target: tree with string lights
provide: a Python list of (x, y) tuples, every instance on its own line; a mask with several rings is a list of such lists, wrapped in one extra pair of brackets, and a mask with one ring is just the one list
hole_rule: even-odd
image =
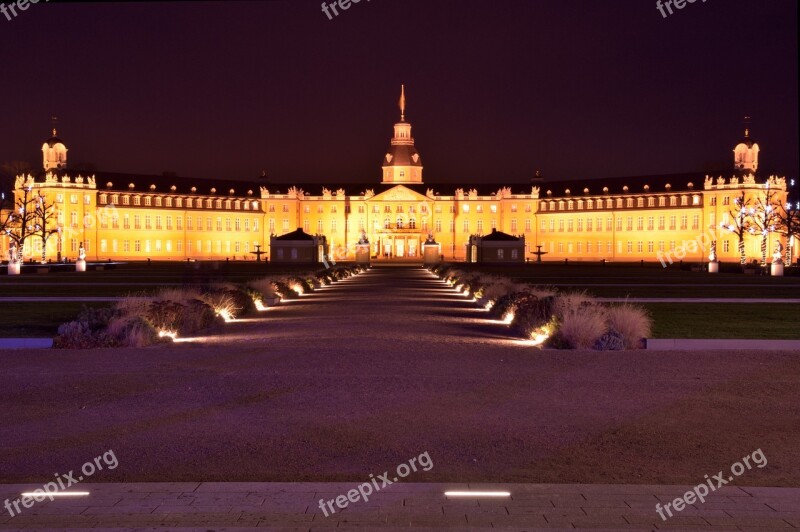
[(738, 249), (740, 256), (740, 265), (746, 264), (746, 254), (744, 238), (746, 234), (752, 233), (753, 226), (749, 211), (752, 204), (752, 200), (746, 196), (745, 190), (742, 190), (739, 196), (734, 199), (733, 205), (735, 209), (729, 211), (729, 219), (727, 223), (724, 221), (720, 223), (721, 228), (735, 234), (738, 238)]
[(751, 222), (749, 230), (752, 235), (761, 234), (761, 265), (766, 267), (767, 261), (768, 245), (770, 234), (776, 231), (780, 223), (778, 212), (781, 203), (775, 197), (779, 191), (770, 187), (770, 183), (767, 183), (764, 192), (757, 197), (753, 205), (751, 205), (747, 211), (749, 215)]
[(53, 203), (48, 203), (43, 195), (34, 193), (32, 180), (29, 180), (16, 190), (22, 191), (13, 204), (13, 208), (0, 209), (0, 229), (16, 247), (17, 258), (20, 262), (23, 258), (26, 242), (32, 237), (38, 236), (42, 243), (42, 262), (46, 262), (46, 246), (47, 240), (58, 231), (52, 224), (55, 216)]
[(784, 204), (779, 203), (776, 209), (776, 213), (778, 220), (776, 231), (786, 237), (787, 244), (785, 249), (784, 266), (790, 266), (792, 261), (793, 251), (792, 242), (795, 240), (800, 241), (800, 201), (793, 202), (788, 201)]

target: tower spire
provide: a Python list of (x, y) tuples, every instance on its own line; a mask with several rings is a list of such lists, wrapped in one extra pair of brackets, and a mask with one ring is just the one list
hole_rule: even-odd
[(404, 121), (406, 102), (404, 90), (404, 84), (402, 84), (401, 87), (401, 94), (399, 102), (399, 106), (401, 111), (401, 121)]
[(55, 138), (57, 135), (57, 116), (51, 116), (52, 128), (52, 133)]
[(745, 138), (749, 138), (749, 129), (751, 121), (751, 117), (749, 116), (745, 116), (743, 121), (745, 126)]

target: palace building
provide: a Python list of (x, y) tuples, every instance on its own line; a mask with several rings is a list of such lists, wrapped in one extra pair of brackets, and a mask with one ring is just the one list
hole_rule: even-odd
[[(195, 179), (99, 172), (87, 177), (69, 172), (66, 144), (54, 134), (42, 146), (44, 173), (40, 176), (18, 176), (13, 193), (18, 200), (42, 196), (43, 205), (52, 211), (52, 224), (57, 231), (46, 241), (45, 256), (52, 261), (76, 257), (82, 245), (89, 261), (124, 260), (255, 260), (255, 253), (269, 248), (271, 237), (298, 231), (324, 237), (334, 260), (353, 259), (357, 242), (368, 239), (373, 260), (421, 261), (422, 245), (432, 234), (446, 260), (466, 260), (470, 239), (496, 231), (524, 237), (524, 257), (532, 260), (537, 252), (544, 260), (609, 261), (705, 261), (713, 240), (719, 260), (739, 261), (738, 236), (732, 232), (740, 212), (737, 201), (744, 197), (745, 206), (755, 206), (768, 197), (784, 205), (788, 198), (785, 178), (757, 178), (759, 147), (747, 132), (733, 150), (734, 164), (729, 176), (686, 174), (549, 182), (536, 177), (529, 183), (492, 183), (457, 186), (423, 180), (423, 164), (406, 117), (405, 89), (401, 90), (400, 118), (382, 162), (382, 180), (370, 183), (315, 184)], [(743, 236), (747, 260), (762, 259), (762, 234), (751, 229)], [(42, 258), (42, 239), (33, 235), (24, 244), (24, 257)], [(778, 242), (786, 246), (785, 236), (768, 232), (769, 256)], [(10, 238), (0, 234), (3, 258), (7, 260)]]

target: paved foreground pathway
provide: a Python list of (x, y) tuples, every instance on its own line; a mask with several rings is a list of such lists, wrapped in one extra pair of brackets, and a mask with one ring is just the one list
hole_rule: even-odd
[[(265, 316), (229, 324), (224, 335), (166, 348), (87, 351), (33, 351), (3, 358), (0, 398), (11, 407), (0, 409), (0, 506), (41, 485), (112, 448), (119, 463), (70, 489), (88, 491), (89, 496), (38, 502), (13, 517), (0, 507), (0, 529), (102, 529), (231, 530), (254, 527), (283, 530), (378, 529), (636, 529), (778, 530), (800, 528), (800, 489), (724, 487), (663, 522), (655, 510), (685, 493), (689, 486), (568, 484), (585, 481), (628, 482), (651, 475), (666, 479), (674, 472), (693, 483), (760, 446), (772, 465), (745, 473), (741, 484), (793, 477), (797, 402), (796, 356), (790, 353), (711, 353), (705, 354), (540, 352), (507, 338), (502, 324), (486, 322), (486, 313), (420, 268), (377, 268), (266, 312)], [(318, 500), (336, 500), (369, 478), (427, 451), (434, 465), (326, 517)], [(510, 498), (446, 498), (445, 490), (507, 490)], [(764, 382), (787, 402), (778, 415), (763, 409)], [(478, 479), (566, 483), (456, 484), (449, 479)], [(194, 480), (349, 480), (345, 482), (193, 482)], [(733, 397), (744, 397), (741, 409), (727, 411)]]
[[(691, 490), (691, 486), (530, 484), (443, 484), (397, 483), (368, 495), (368, 502), (355, 497), (333, 511), (320, 509), (320, 501), (334, 500), (357, 487), (358, 483), (233, 483), (140, 483), (79, 485), (89, 496), (38, 502), (12, 518), (7, 512), (0, 517), (0, 529), (88, 528), (149, 530), (160, 527), (176, 530), (219, 530), (272, 529), (306, 531), (353, 529), (434, 529), (469, 530), (500, 529), (521, 531), (584, 528), (612, 530), (752, 530), (772, 531), (800, 529), (800, 488), (722, 487), (678, 512), (670, 508), (671, 517), (662, 507)], [(499, 498), (457, 497), (444, 495), (449, 491), (506, 490), (511, 496)], [(14, 500), (22, 491), (37, 487), (32, 485), (0, 485), (0, 498)], [(657, 503), (662, 509), (663, 519), (656, 510)]]

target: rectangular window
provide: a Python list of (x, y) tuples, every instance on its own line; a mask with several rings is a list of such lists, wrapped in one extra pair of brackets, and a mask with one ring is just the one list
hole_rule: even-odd
[(578, 219), (577, 222), (577, 230), (578, 232), (582, 232), (583, 230), (583, 221), (582, 219)]
[(647, 229), (650, 231), (654, 230), (654, 217), (648, 217), (647, 224)]
[(517, 221), (516, 219), (512, 219), (511, 222), (511, 228), (512, 234), (516, 234), (517, 232)]
[(699, 229), (700, 222), (699, 221), (699, 215), (693, 215), (692, 222), (692, 229), (695, 230)]

